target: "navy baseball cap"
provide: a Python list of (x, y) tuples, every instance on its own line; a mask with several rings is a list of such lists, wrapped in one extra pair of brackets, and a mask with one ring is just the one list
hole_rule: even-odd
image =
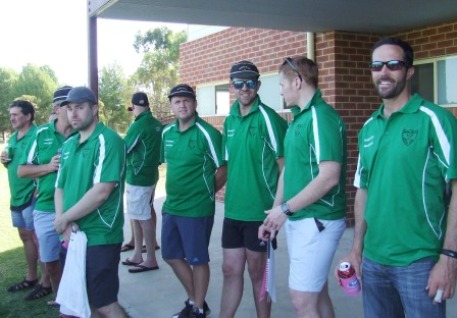
[(133, 105), (146, 107), (149, 106), (149, 103), (147, 95), (143, 92), (138, 92), (132, 95), (131, 103), (133, 104)]
[(242, 60), (233, 64), (230, 70), (230, 78), (237, 78), (248, 79), (253, 78), (258, 79), (260, 75), (258, 69), (255, 64), (251, 62), (246, 60)]
[(64, 106), (70, 103), (75, 103), (80, 104), (85, 102), (89, 102), (93, 104), (97, 104), (98, 102), (96, 97), (92, 90), (86, 87), (82, 86), (78, 87), (75, 87), (69, 91), (68, 95), (64, 101), (60, 104), (60, 106)]
[(180, 84), (173, 87), (168, 97), (171, 100), (172, 97), (177, 96), (184, 96), (191, 97), (195, 99), (196, 97), (196, 95), (193, 89), (189, 85), (185, 84)]
[(68, 94), (72, 88), (71, 86), (64, 86), (59, 88), (54, 92), (53, 97), (53, 104), (59, 104), (62, 102), (67, 98)]

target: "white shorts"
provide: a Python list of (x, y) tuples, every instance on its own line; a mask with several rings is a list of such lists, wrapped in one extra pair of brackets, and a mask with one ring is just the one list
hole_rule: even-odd
[(290, 260), (289, 283), (289, 288), (293, 290), (304, 292), (320, 292), (327, 280), (328, 275), (337, 246), (346, 226), (345, 219), (333, 220), (318, 220), (325, 228), (320, 232), (313, 217), (295, 221), (286, 220), (285, 229)]
[(155, 185), (151, 186), (137, 186), (126, 184), (125, 193), (126, 191), (127, 213), (130, 219), (137, 220), (146, 220), (151, 219), (151, 212), (150, 201), (155, 189)]

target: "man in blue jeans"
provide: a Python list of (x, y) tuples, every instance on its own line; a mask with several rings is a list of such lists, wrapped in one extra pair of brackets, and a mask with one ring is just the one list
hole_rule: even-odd
[(365, 317), (446, 317), (445, 300), (454, 296), (457, 272), (457, 163), (457, 120), (451, 113), (416, 94), (412, 94), (409, 88), (411, 79), (414, 74), (413, 51), (409, 44), (399, 39), (388, 38), (378, 41), (373, 47), (370, 67), (374, 85), (383, 102), (380, 108), (366, 121), (359, 134), (359, 159), (354, 184), (357, 188), (355, 200), (355, 226), (353, 249), (346, 259), (354, 266), (357, 276), (362, 279), (364, 310)]

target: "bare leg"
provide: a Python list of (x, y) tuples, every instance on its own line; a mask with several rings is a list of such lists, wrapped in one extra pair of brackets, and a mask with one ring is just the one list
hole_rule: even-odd
[(154, 203), (155, 191), (155, 185), (151, 196), (149, 204), (150, 204), (151, 212), (151, 221), (154, 231), (154, 249), (159, 246), (156, 236), (156, 231), (157, 217), (155, 209), (153, 203)]
[(128, 245), (135, 246), (135, 242), (134, 229), (134, 225), (133, 220), (130, 220), (131, 234), (130, 240), (125, 244)]
[(208, 288), (210, 276), (210, 269), (208, 264), (204, 264), (198, 265), (192, 267), (193, 277), (193, 283), (195, 290), (194, 295), (195, 293), (195, 304), (199, 309), (203, 309), (203, 306)]
[[(140, 225), (142, 229), (142, 233), (145, 241), (147, 254), (146, 253), (146, 258), (141, 265), (149, 267), (154, 267), (158, 265), (155, 254), (155, 246), (154, 242), (156, 235), (155, 231), (155, 227), (152, 226), (152, 222), (148, 219), (149, 220), (136, 220)], [(141, 244), (138, 244), (138, 241), (136, 241), (135, 248), (135, 258), (138, 247), (141, 253)]]
[(246, 260), (246, 253), (244, 248), (238, 248), (234, 249), (223, 249), (223, 263), (222, 267), (223, 275), (224, 276), (220, 309), (220, 318), (233, 318), (240, 303), (243, 293), (244, 280), (243, 278)]
[(37, 279), (37, 275), (38, 253), (38, 247), (37, 245), (34, 231), (29, 231), (23, 228), (18, 228), (19, 235), (23, 243), (26, 262), (27, 264), (27, 270), (26, 279), (30, 281)]
[(271, 309), (271, 302), (269, 302), (265, 299), (264, 301), (260, 301), (260, 293), (267, 257), (267, 253), (263, 252), (257, 252), (246, 250), (247, 262), (248, 266), (248, 270), (251, 280), (253, 290), (253, 294), (255, 302), (257, 313), (257, 318), (269, 318)]
[(127, 316), (126, 314), (117, 301), (106, 306), (99, 308), (95, 309), (100, 315), (101, 317), (112, 318), (126, 318)]
[[(313, 292), (303, 292), (295, 290), (290, 289), (289, 291), (291, 296), (293, 306), (295, 310), (296, 316), (298, 318), (320, 318), (318, 307), (319, 295), (321, 293)], [(327, 318), (326, 316), (321, 318)]]
[(53, 290), (56, 295), (57, 293), (61, 278), (62, 272), (61, 266), (59, 260), (56, 261), (44, 263), (44, 266), (46, 270), (50, 277), (50, 282)]
[(142, 251), (143, 234), (142, 227), (139, 220), (130, 220), (133, 224), (135, 241), (134, 247), (135, 246), (133, 255), (129, 258), (129, 260), (136, 263), (140, 263), (143, 262)]
[(190, 300), (195, 300), (194, 285), (192, 268), (182, 259), (166, 259), (165, 261), (171, 266), (175, 274), (183, 286)]
[(320, 316), (321, 317), (330, 318), (334, 318), (335, 316), (333, 305), (328, 292), (328, 283), (326, 282), (322, 290), (319, 294), (318, 305), (318, 309)]

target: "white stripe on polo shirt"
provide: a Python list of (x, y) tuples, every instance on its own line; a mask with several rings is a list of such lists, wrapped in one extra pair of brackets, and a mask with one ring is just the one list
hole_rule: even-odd
[(105, 139), (104, 137), (101, 133), (98, 138), (99, 138), (99, 155), (98, 164), (95, 169), (93, 183), (100, 183), (103, 164), (105, 157), (106, 146), (105, 145)]
[(197, 126), (201, 131), (207, 140), (214, 162), (215, 160), (216, 167), (220, 167), (221, 165), (221, 163), (219, 161), (219, 159), (215, 150), (215, 148), (213, 142), (208, 133), (205, 129), (201, 124), (197, 122), (196, 124)]
[(278, 144), (275, 136), (273, 130), (270, 118), (265, 110), (262, 106), (263, 105), (259, 105), (259, 107), (258, 107), (262, 114), (265, 120), (266, 124), (271, 143), (271, 147), (272, 146), (274, 151), (277, 152), (278, 150)]

